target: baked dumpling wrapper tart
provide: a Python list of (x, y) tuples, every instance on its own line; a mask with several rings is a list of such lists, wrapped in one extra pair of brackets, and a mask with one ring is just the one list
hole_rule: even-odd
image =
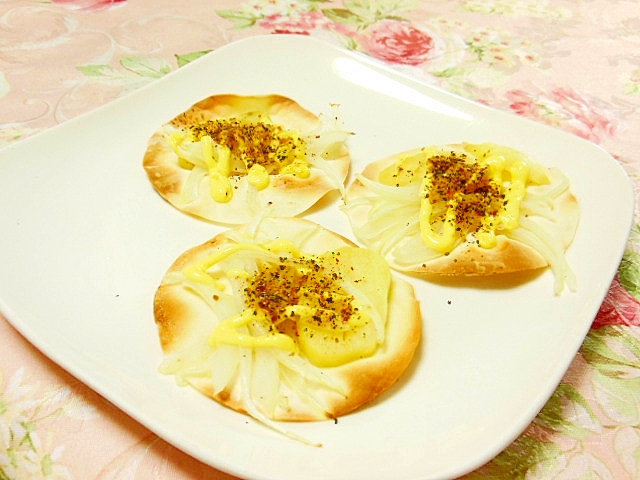
[(350, 133), (343, 130), (337, 115), (328, 118), (316, 116), (291, 99), (279, 95), (247, 96), (226, 94), (211, 96), (197, 103), (158, 129), (150, 139), (142, 162), (150, 181), (158, 193), (173, 206), (186, 213), (214, 222), (226, 224), (242, 224), (264, 215), (291, 217), (306, 211), (330, 191), (343, 189), (350, 165), (350, 158), (345, 142)]
[(420, 275), (478, 276), (525, 271), (550, 266), (555, 276), (555, 292), (560, 293), (567, 284), (572, 291), (576, 286), (575, 277), (565, 258), (565, 251), (573, 240), (579, 219), (579, 207), (567, 177), (558, 168), (545, 168), (516, 149), (491, 143), (477, 144), (464, 143), (424, 147), (396, 154), (369, 164), (346, 191), (345, 208), (356, 238), (368, 247), (378, 251), (395, 270)]
[(395, 384), (411, 362), (421, 337), (421, 312), (413, 288), (408, 282), (394, 277), (386, 262), (377, 253), (357, 246), (347, 239), (308, 220), (267, 217), (254, 226), (237, 226), (182, 254), (168, 270), (155, 295), (154, 313), (164, 354), (160, 372), (175, 375), (180, 384), (188, 384), (227, 407), (247, 414), (281, 431), (273, 421), (314, 421), (342, 416), (368, 403)]

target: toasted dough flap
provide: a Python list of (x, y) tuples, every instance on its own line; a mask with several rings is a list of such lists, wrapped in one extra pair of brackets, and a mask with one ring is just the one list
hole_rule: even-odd
[[(272, 420), (311, 421), (340, 417), (370, 402), (394, 385), (410, 364), (421, 338), (421, 311), (412, 286), (406, 281), (393, 277), (388, 271), (387, 263), (375, 253), (357, 247), (351, 241), (308, 220), (264, 218), (257, 228), (237, 227), (220, 234), (208, 242), (184, 252), (168, 270), (155, 296), (154, 311), (165, 358), (161, 369), (229, 408), (260, 418), (261, 415)], [(287, 347), (256, 345), (249, 342), (260, 336), (251, 328), (240, 326), (234, 329), (234, 334), (254, 336), (211, 345), (212, 333), (229, 325), (229, 319), (240, 319), (249, 302), (246, 292), (255, 288), (266, 288), (263, 299), (296, 296), (292, 292), (267, 290), (269, 286), (254, 280), (259, 277), (254, 271), (274, 262), (271, 252), (264, 252), (265, 245), (283, 259), (277, 260), (273, 272), (280, 271), (277, 262), (282, 262), (282, 272), (293, 250), (298, 250), (294, 258), (315, 259), (307, 264), (326, 272), (326, 278), (341, 280), (334, 284), (332, 281), (322, 285), (333, 285), (328, 291), (319, 293), (326, 309), (346, 296), (357, 302), (357, 311), (368, 312), (366, 318), (382, 317), (373, 322), (384, 330), (378, 334), (380, 340), (375, 349), (339, 365), (329, 367), (317, 366), (306, 355), (304, 349), (287, 350)], [(199, 282), (187, 273), (193, 265), (206, 266), (209, 277)], [(305, 333), (285, 325), (287, 318), (278, 317), (278, 329), (294, 338)], [(354, 323), (355, 332), (370, 334), (372, 330), (361, 327), (362, 321)], [(302, 296), (285, 308), (303, 308), (298, 305), (307, 303)], [(352, 333), (344, 332), (336, 341), (349, 340)], [(300, 291), (315, 293), (302, 281)], [(326, 263), (315, 263), (317, 258), (328, 258)], [(308, 318), (322, 315), (321, 308)], [(273, 325), (266, 331), (275, 332)], [(320, 276), (315, 281), (325, 282)], [(343, 302), (343, 311), (349, 306)]]
[[(456, 144), (422, 148), (396, 154), (369, 164), (348, 189), (345, 208), (355, 235), (364, 245), (381, 253), (395, 270), (420, 274), (439, 275), (488, 275), (537, 269), (551, 265), (557, 278), (556, 290), (573, 276), (564, 258), (564, 252), (573, 240), (579, 219), (579, 209), (577, 199), (571, 192), (568, 179), (557, 169), (547, 169), (536, 164), (519, 152), (515, 152), (535, 173), (527, 183), (525, 193), (520, 205), (516, 228), (495, 229), (495, 243), (489, 247), (480, 245), (474, 231), (464, 232), (449, 251), (439, 251), (426, 244), (421, 226), (422, 202), (425, 196), (424, 171), (408, 182), (391, 185), (380, 180), (392, 167), (410, 157), (415, 165), (425, 154), (447, 156), (453, 151), (457, 157), (471, 158), (474, 146)], [(507, 148), (507, 155), (515, 151)]]
[[(320, 117), (303, 108), (293, 100), (279, 95), (247, 96), (226, 94), (211, 96), (195, 104), (158, 129), (150, 139), (142, 164), (150, 181), (157, 192), (177, 209), (200, 218), (223, 224), (242, 224), (262, 215), (293, 217), (309, 209), (330, 191), (343, 189), (351, 160), (345, 143), (348, 133), (342, 130), (336, 117), (328, 118)], [(277, 151), (277, 136), (254, 133), (255, 127), (266, 124), (283, 130), (281, 143), (300, 137), (305, 148), (309, 170), (304, 172), (290, 168), (281, 172), (276, 169), (257, 182), (251, 180), (239, 159), (237, 138), (242, 137), (242, 143), (251, 143), (252, 147), (242, 159), (250, 164), (262, 162), (256, 152), (270, 148)], [(215, 155), (212, 159), (209, 153), (200, 153), (202, 141), (194, 137), (192, 128), (215, 121), (236, 121), (238, 128), (225, 140), (223, 135), (219, 135), (219, 144), (231, 150), (231, 168), (213, 170), (211, 163), (221, 162), (216, 138), (214, 147)], [(221, 202), (213, 190), (224, 188), (227, 194)], [(195, 165), (184, 159), (192, 156), (199, 158)], [(216, 182), (212, 179), (219, 175), (229, 180)], [(260, 145), (260, 138), (271, 140), (268, 145)], [(295, 148), (301, 148), (298, 140)]]

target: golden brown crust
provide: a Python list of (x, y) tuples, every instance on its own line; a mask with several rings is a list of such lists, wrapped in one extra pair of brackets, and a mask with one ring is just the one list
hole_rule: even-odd
[[(502, 234), (497, 235), (497, 244), (491, 248), (482, 248), (473, 240), (460, 243), (451, 251), (445, 254), (436, 252), (427, 248), (420, 239), (420, 231), (416, 230), (396, 240), (392, 246), (384, 245), (380, 238), (367, 237), (361, 232), (371, 220), (370, 215), (373, 209), (373, 203), (365, 200), (373, 194), (360, 180), (356, 179), (347, 190), (346, 201), (348, 215), (355, 234), (365, 245), (381, 252), (393, 268), (400, 271), (419, 274), (457, 276), (461, 275), (474, 276), (483, 276), (524, 271), (547, 267), (549, 263), (548, 258), (537, 249), (519, 239), (518, 232), (514, 235)], [(564, 252), (573, 240), (579, 217), (579, 209), (576, 197), (568, 189), (560, 195), (550, 200), (549, 212), (553, 219), (543, 218), (527, 211), (527, 207), (523, 204), (522, 215), (526, 215), (530, 221), (538, 223), (541, 229), (546, 229), (560, 251)], [(402, 152), (368, 164), (362, 172), (362, 177), (378, 182), (382, 172), (402, 157), (417, 154), (422, 149), (416, 149), (406, 152)], [(401, 215), (389, 215), (387, 227), (391, 230), (402, 228), (408, 220)], [(529, 187), (531, 191), (544, 195), (551, 187), (545, 185)], [(561, 180), (557, 172), (549, 170), (549, 175), (553, 185)], [(460, 143), (442, 147), (444, 151), (464, 148)], [(416, 195), (416, 208), (412, 211), (417, 220), (419, 200)], [(413, 256), (407, 253), (413, 251)]]
[[(161, 284), (156, 292), (154, 302), (154, 315), (163, 351), (168, 352), (179, 351), (191, 342), (198, 342), (196, 325), (204, 325), (203, 319), (210, 318), (207, 305), (196, 301), (184, 301), (181, 295), (177, 293), (179, 289), (172, 285)], [(189, 250), (178, 257), (167, 271), (167, 275), (173, 272), (179, 272), (190, 262), (206, 257), (209, 251), (222, 244), (222, 238), (216, 237), (211, 240)], [(211, 328), (215, 325), (211, 323)]]
[(333, 416), (338, 417), (368, 403), (393, 386), (410, 364), (422, 335), (421, 313), (419, 304), (416, 300), (413, 288), (409, 283), (398, 279), (392, 279), (389, 318), (395, 320), (389, 325), (386, 343), (376, 355), (351, 364), (336, 368), (336, 374), (342, 376), (347, 384), (354, 386), (351, 395), (343, 401), (336, 402), (333, 407)]
[(311, 168), (311, 175), (307, 178), (290, 174), (271, 174), (269, 187), (257, 189), (249, 183), (246, 175), (236, 175), (231, 177), (233, 197), (227, 202), (218, 202), (211, 197), (208, 176), (203, 177), (198, 184), (197, 197), (185, 199), (183, 192), (191, 171), (181, 166), (179, 159), (170, 142), (171, 133), (206, 120), (226, 119), (254, 112), (265, 113), (274, 123), (304, 135), (314, 131), (322, 125), (320, 118), (302, 107), (292, 99), (277, 95), (253, 96), (229, 95), (215, 95), (202, 100), (158, 129), (149, 140), (142, 164), (150, 181), (158, 193), (173, 206), (186, 213), (214, 222), (226, 224), (243, 224), (262, 214), (284, 217), (293, 217), (307, 210), (319, 201), (323, 196), (339, 187), (336, 182), (343, 184), (347, 176), (351, 160), (347, 149), (344, 145), (332, 154), (328, 161), (335, 174), (335, 178), (329, 178), (326, 173), (317, 168)]
[[(392, 277), (388, 298), (388, 316), (386, 326), (386, 340), (372, 356), (356, 360), (336, 367), (324, 368), (315, 367), (302, 357), (296, 359), (306, 361), (306, 367), (338, 388), (329, 388), (314, 381), (304, 382), (304, 392), (297, 391), (283, 381), (280, 386), (282, 398), (289, 398), (268, 415), (271, 419), (290, 421), (311, 421), (337, 417), (348, 413), (370, 402), (395, 384), (410, 364), (421, 338), (422, 322), (420, 307), (412, 286), (406, 281)], [(191, 291), (170, 280), (171, 275), (181, 270), (185, 265), (207, 257), (215, 250), (234, 242), (225, 231), (207, 243), (184, 252), (170, 268), (156, 293), (154, 310), (163, 352), (173, 365), (179, 365), (183, 362), (193, 362), (196, 357), (208, 358), (212, 350), (207, 345), (207, 338), (220, 320), (206, 303)], [(303, 238), (304, 252), (318, 254), (346, 246), (355, 246), (351, 241), (312, 222), (301, 219), (264, 219), (256, 233), (258, 239), (286, 239), (298, 242)], [(196, 375), (185, 379), (189, 384), (211, 398), (232, 409), (245, 413), (252, 411), (242, 381), (238, 379), (221, 391), (215, 391), (210, 375)], [(283, 354), (275, 349), (253, 349), (254, 363), (259, 355)], [(314, 396), (318, 405), (305, 401), (305, 394)], [(236, 227), (232, 232), (240, 231)]]
[(246, 96), (227, 94), (221, 94), (208, 97), (196, 103), (189, 109), (174, 118), (171, 122), (174, 126), (179, 127), (187, 126), (207, 120), (234, 117), (253, 112), (263, 112), (268, 114), (274, 123), (286, 125), (295, 130), (306, 131), (312, 130), (318, 126), (319, 120), (317, 116), (303, 108), (294, 100), (280, 95)]
[(428, 262), (423, 269), (417, 269), (422, 272), (440, 275), (488, 275), (531, 270), (546, 267), (548, 263), (537, 251), (527, 245), (504, 236), (499, 236), (495, 247), (488, 249), (479, 247), (476, 243), (466, 243), (455, 249), (450, 253)]

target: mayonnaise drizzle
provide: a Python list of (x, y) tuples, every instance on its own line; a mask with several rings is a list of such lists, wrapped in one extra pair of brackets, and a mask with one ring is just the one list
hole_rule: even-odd
[[(402, 175), (411, 177), (413, 171), (418, 177), (410, 182), (420, 181), (420, 204), (419, 219), (422, 238), (426, 246), (441, 253), (446, 253), (465, 240), (468, 234), (473, 234), (481, 247), (490, 249), (497, 244), (496, 232), (513, 230), (519, 227), (520, 209), (530, 177), (530, 167), (521, 155), (516, 155), (504, 148), (494, 148), (490, 145), (483, 144), (461, 151), (425, 151), (422, 157), (411, 156), (402, 158), (391, 167), (393, 173), (386, 172), (386, 177), (394, 179)], [(421, 179), (418, 172), (424, 172)]]
[[(230, 278), (241, 281), (231, 291), (241, 291), (245, 298), (245, 304), (238, 314), (223, 319), (209, 336), (209, 345), (214, 348), (222, 344), (251, 348), (270, 347), (293, 353), (300, 349), (313, 364), (319, 366), (335, 366), (357, 358), (371, 355), (384, 338), (384, 320), (375, 309), (367, 308), (351, 294), (346, 291), (341, 284), (350, 285), (330, 264), (340, 264), (340, 251), (332, 252), (318, 256), (302, 254), (290, 241), (277, 240), (266, 244), (240, 243), (227, 245), (199, 260), (182, 268), (183, 276), (189, 281), (222, 292), (230, 285)], [(216, 268), (215, 266), (237, 254), (246, 259), (232, 262)], [(283, 321), (294, 322), (281, 332), (280, 325)], [(242, 254), (252, 252), (249, 256)]]

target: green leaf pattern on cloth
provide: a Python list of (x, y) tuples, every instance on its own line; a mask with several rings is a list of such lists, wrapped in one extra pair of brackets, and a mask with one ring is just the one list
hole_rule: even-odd
[(545, 407), (534, 421), (537, 425), (550, 431), (566, 435), (578, 440), (586, 438), (591, 431), (598, 430), (597, 423), (597, 419), (591, 407), (579, 390), (569, 384), (561, 384), (547, 403)]
[(640, 330), (636, 327), (606, 326), (596, 330), (592, 330), (585, 340), (581, 352), (588, 364), (593, 368), (592, 379), (595, 396), (604, 414), (613, 422), (620, 424), (640, 425), (640, 339), (630, 333), (629, 329), (634, 328), (636, 335)]
[(630, 237), (627, 245), (627, 249), (620, 265), (618, 274), (620, 283), (635, 299), (640, 300), (640, 239), (640, 226), (636, 224), (632, 229)]
[(493, 460), (491, 464), (463, 477), (467, 480), (480, 480), (525, 479), (532, 470), (541, 469), (548, 470), (557, 464), (558, 459), (562, 454), (561, 450), (555, 443), (542, 441), (532, 436), (523, 435), (514, 442), (510, 448), (504, 451)]
[[(78, 66), (77, 68), (88, 77), (92, 77), (100, 81), (111, 83), (126, 85), (132, 88), (137, 88), (141, 84), (161, 77), (172, 71), (172, 66), (162, 59), (147, 57), (122, 57), (120, 61), (121, 69), (106, 65), (95, 64)], [(183, 58), (195, 58), (195, 53), (190, 56), (183, 56)]]
[(74, 476), (58, 460), (65, 447), (57, 444), (47, 432), (47, 426), (57, 418), (65, 415), (80, 418), (90, 418), (94, 412), (78, 398), (71, 397), (69, 389), (43, 391), (30, 382), (24, 369), (20, 369), (11, 378), (5, 378), (0, 368), (0, 480), (17, 480), (21, 479), (38, 480), (71, 480)]

